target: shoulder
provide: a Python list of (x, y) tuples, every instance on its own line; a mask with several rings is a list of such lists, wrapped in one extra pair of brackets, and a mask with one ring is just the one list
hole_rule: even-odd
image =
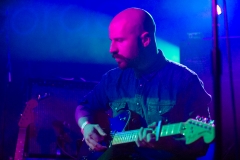
[(121, 69), (117, 67), (118, 68), (114, 68), (106, 72), (103, 76), (103, 78), (112, 78), (117, 77), (122, 74), (123, 70), (121, 70)]
[(168, 60), (167, 59), (167, 63), (164, 68), (162, 72), (166, 80), (169, 81), (179, 84), (189, 85), (193, 83), (199, 82), (202, 83), (201, 79), (198, 77), (197, 73), (192, 70), (186, 66), (182, 64)]
[(197, 73), (192, 70), (186, 66), (182, 64), (169, 60), (167, 60), (167, 64), (165, 69), (169, 70), (169, 71), (174, 73), (175, 74), (179, 75), (180, 73), (180, 75), (191, 76), (197, 76)]
[(131, 78), (134, 74), (134, 71), (131, 69), (125, 69), (123, 70), (117, 67), (118, 68), (114, 68), (108, 71), (103, 75), (102, 79), (108, 82), (115, 82), (119, 80), (120, 78), (122, 79), (126, 79), (126, 78), (131, 76)]
[(117, 67), (112, 69), (111, 69), (104, 74), (104, 76), (109, 76), (113, 75), (120, 74), (124, 71)]

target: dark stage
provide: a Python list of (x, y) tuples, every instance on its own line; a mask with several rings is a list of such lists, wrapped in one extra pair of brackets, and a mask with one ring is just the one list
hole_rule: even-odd
[[(0, 4), (0, 76), (1, 80), (0, 87), (0, 160), (14, 159), (19, 142), (18, 137), (20, 133), (25, 137), (22, 148), (24, 157), (28, 160), (79, 159), (80, 152), (87, 149), (86, 145), (82, 143), (82, 135), (73, 116), (79, 101), (100, 81), (102, 75), (117, 65), (109, 52), (108, 25), (115, 14), (128, 7), (140, 7), (150, 12), (155, 19), (158, 48), (162, 50), (167, 58), (185, 65), (197, 73), (204, 83), (205, 90), (212, 95), (213, 100), (210, 106), (210, 112), (214, 120), (216, 116), (214, 105), (214, 98), (213, 61), (211, 53), (213, 48), (211, 0), (193, 1), (180, 0), (176, 1), (170, 0), (166, 1), (160, 0), (146, 1), (140, 0), (119, 0), (115, 1), (105, 0), (100, 1), (88, 0), (77, 1), (49, 0), (23, 0), (19, 1), (3, 0)], [(229, 37), (226, 36), (226, 30), (224, 12), (218, 16), (219, 45), (221, 60), (221, 105), (219, 106), (221, 122), (221, 156), (223, 160), (234, 160), (240, 157), (240, 79), (240, 24), (239, 20), (240, 14), (240, 4), (238, 0), (227, 2), (227, 11)], [(215, 141), (213, 141), (207, 155), (198, 159), (200, 160), (213, 159)], [(25, 104), (31, 99), (36, 99), (39, 95), (42, 99), (36, 104)], [(219, 6), (224, 9), (223, 2), (218, 2)], [(232, 71), (232, 80), (229, 76)], [(227, 48), (227, 40), (229, 40), (229, 45)], [(21, 127), (26, 128), (21, 131)]]

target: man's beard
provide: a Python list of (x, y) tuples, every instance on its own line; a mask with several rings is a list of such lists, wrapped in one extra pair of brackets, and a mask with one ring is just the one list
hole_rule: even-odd
[(114, 55), (111, 56), (116, 60), (116, 61), (118, 64), (119, 68), (124, 69), (128, 68), (132, 68), (135, 66), (133, 65), (134, 59), (129, 59), (117, 54)]

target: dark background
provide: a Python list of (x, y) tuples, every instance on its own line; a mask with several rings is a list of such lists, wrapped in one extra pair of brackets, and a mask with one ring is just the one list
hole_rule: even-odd
[[(71, 101), (76, 101), (92, 88), (90, 86), (80, 85), (73, 89), (68, 87), (76, 83), (79, 84), (93, 83), (99, 81), (103, 73), (116, 66), (108, 51), (109, 47), (108, 29), (108, 25), (112, 17), (120, 11), (128, 7), (139, 7), (145, 9), (151, 13), (155, 20), (157, 28), (158, 47), (163, 50), (165, 55), (170, 59), (184, 64), (198, 73), (199, 77), (203, 80), (206, 89), (213, 97), (212, 62), (211, 54), (212, 44), (212, 25), (211, 0), (196, 1), (178, 0), (170, 0), (166, 1), (160, 0), (145, 1), (141, 0), (118, 0), (114, 1), (106, 0), (98, 1), (90, 0), (70, 1), (44, 0), (23, 0), (19, 1), (9, 0), (2, 0), (0, 3), (0, 76), (1, 80), (0, 87), (0, 126), (1, 124), (0, 133), (0, 159), (7, 159), (14, 156), (17, 141), (18, 129), (18, 121), (21, 119), (20, 114), (25, 110), (25, 103), (33, 96), (32, 92), (39, 92), (47, 87), (59, 100), (65, 99), (64, 103), (59, 107), (67, 113), (66, 119), (69, 120), (74, 108), (70, 109), (68, 105), (74, 106)], [(222, 68), (221, 83), (221, 100), (222, 122), (223, 159), (235, 159), (234, 152), (236, 148), (234, 136), (234, 132), (238, 129), (238, 134), (240, 131), (239, 120), (240, 106), (239, 96), (240, 88), (240, 67), (238, 62), (240, 61), (240, 24), (239, 20), (240, 14), (239, 0), (227, 1), (227, 11), (229, 30), (231, 55), (227, 54), (226, 41), (226, 37), (223, 14), (219, 15), (219, 20), (218, 24), (219, 32), (219, 47), (221, 51), (221, 64)], [(236, 111), (237, 112), (233, 113), (229, 75), (229, 66), (230, 62), (228, 57), (229, 55), (232, 65)], [(35, 84), (35, 87), (30, 88), (33, 84), (29, 82), (29, 78), (39, 79), (43, 81), (51, 79), (50, 86)], [(238, 126), (234, 126), (233, 119), (233, 114), (237, 114)], [(74, 134), (72, 138), (75, 140), (82, 136), (74, 130)], [(210, 104), (210, 110), (214, 119), (214, 113), (213, 104)], [(42, 107), (39, 111), (50, 112), (50, 109)], [(56, 138), (57, 133), (51, 131), (52, 139)], [(73, 93), (78, 93), (77, 97), (66, 99), (70, 95), (76, 95)], [(56, 108), (56, 112), (54, 116), (58, 116), (61, 112)], [(53, 86), (57, 83), (64, 83), (63, 86)], [(9, 82), (8, 73), (11, 73), (11, 82)], [(40, 102), (54, 101), (54, 98)], [(56, 118), (62, 123), (65, 120)], [(223, 8), (222, 1), (218, 4)], [(64, 126), (65, 131), (70, 128)], [(53, 107), (53, 102), (48, 104)]]

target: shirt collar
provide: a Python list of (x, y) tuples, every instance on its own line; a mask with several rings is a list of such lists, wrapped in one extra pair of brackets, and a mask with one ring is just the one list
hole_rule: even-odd
[(157, 55), (157, 59), (159, 59), (153, 63), (148, 69), (143, 72), (145, 73), (134, 71), (135, 73), (135, 75), (137, 79), (142, 78), (146, 79), (147, 80), (151, 79), (152, 77), (156, 75), (159, 70), (165, 66), (167, 61), (165, 57), (164, 56), (163, 52), (161, 50), (157, 50), (159, 51)]

